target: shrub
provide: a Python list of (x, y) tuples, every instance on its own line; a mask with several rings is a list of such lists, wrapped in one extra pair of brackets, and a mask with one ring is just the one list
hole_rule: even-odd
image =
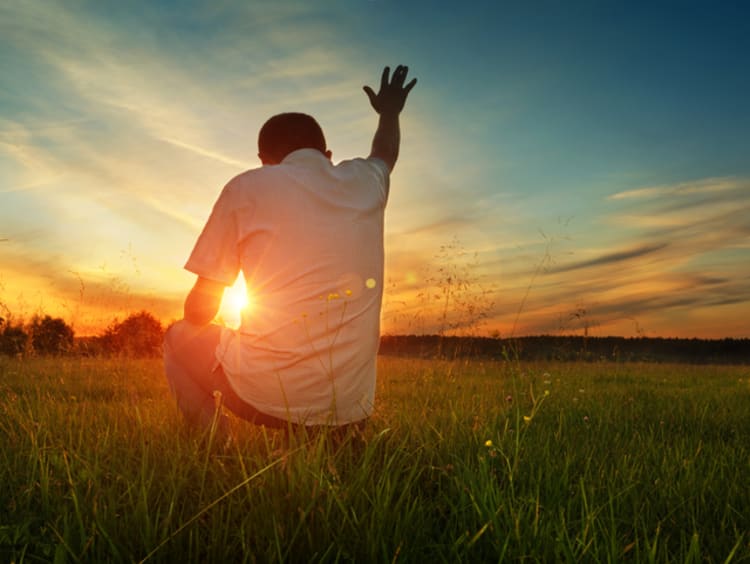
[(30, 352), (31, 348), (31, 341), (30, 336), (21, 323), (14, 324), (11, 319), (0, 318), (0, 354), (14, 356)]
[(34, 352), (47, 355), (56, 355), (65, 353), (72, 350), (74, 341), (74, 330), (61, 318), (53, 318), (46, 314), (44, 317), (36, 316), (33, 318), (29, 328), (31, 342)]
[(107, 329), (101, 339), (104, 351), (106, 352), (134, 357), (158, 356), (161, 352), (164, 333), (161, 323), (150, 313), (145, 310), (131, 315), (121, 322), (115, 321)]

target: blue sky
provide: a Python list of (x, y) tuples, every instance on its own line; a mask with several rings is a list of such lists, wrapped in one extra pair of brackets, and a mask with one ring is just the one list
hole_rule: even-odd
[[(387, 213), (387, 288), (383, 319), (385, 331), (438, 330), (439, 301), (433, 282), (449, 265), (472, 283), (455, 297), (480, 304), (487, 315), (481, 330), (502, 335), (585, 331), (600, 335), (749, 336), (750, 290), (750, 111), (746, 102), (750, 88), (750, 14), (740, 3), (482, 2), (464, 3), (351, 0), (334, 2), (4, 2), (0, 10), (0, 240), (0, 301), (24, 316), (42, 310), (65, 314), (81, 333), (144, 306), (167, 320), (179, 315), (181, 301), (193, 278), (180, 270), (220, 188), (235, 174), (258, 165), (255, 146), (258, 127), (272, 114), (292, 110), (310, 112), (321, 122), (336, 160), (367, 154), (376, 119), (360, 86), (377, 84), (382, 66), (406, 63), (419, 80), (402, 117), (403, 140)], [(472, 316), (457, 311), (450, 324), (464, 328)]]

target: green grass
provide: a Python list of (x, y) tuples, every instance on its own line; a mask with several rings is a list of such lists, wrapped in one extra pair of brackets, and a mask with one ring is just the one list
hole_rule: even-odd
[(432, 361), (381, 358), (376, 412), (362, 437), (349, 436), (336, 446), (326, 437), (291, 437), (232, 421), (238, 440), (225, 451), (185, 433), (170, 398), (159, 361), (67, 359), (0, 360), (0, 562), (240, 562), (245, 561), (476, 562), (508, 560), (589, 562), (750, 562), (750, 369), (746, 367), (616, 364), (530, 364)]

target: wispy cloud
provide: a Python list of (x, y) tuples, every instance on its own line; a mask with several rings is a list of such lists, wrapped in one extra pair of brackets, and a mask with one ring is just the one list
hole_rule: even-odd
[(699, 194), (714, 194), (730, 190), (735, 190), (743, 186), (743, 180), (735, 178), (720, 178), (711, 178), (688, 182), (679, 183), (671, 185), (662, 185), (635, 189), (618, 192), (609, 196), (610, 200), (644, 199), (674, 197), (681, 197)]
[(594, 267), (614, 265), (620, 263), (638, 259), (666, 248), (668, 243), (660, 243), (662, 244), (643, 245), (630, 249), (608, 253), (602, 255), (592, 259), (586, 260), (551, 268), (548, 272), (555, 273), (566, 272)]
[(224, 164), (236, 167), (240, 170), (247, 167), (247, 162), (226, 156), (218, 152), (207, 149), (170, 137), (160, 137), (158, 139), (206, 158), (213, 159)]

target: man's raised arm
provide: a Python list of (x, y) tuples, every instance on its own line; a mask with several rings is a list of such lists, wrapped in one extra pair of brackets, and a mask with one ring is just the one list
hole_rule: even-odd
[(400, 65), (396, 67), (390, 82), (389, 77), (390, 70), (388, 66), (384, 68), (381, 79), (380, 89), (377, 94), (368, 86), (363, 86), (364, 92), (368, 95), (371, 105), (379, 115), (379, 123), (373, 139), (370, 157), (375, 157), (384, 161), (392, 171), (398, 158), (400, 139), (399, 115), (404, 106), (407, 96), (418, 80), (413, 78), (405, 87), (404, 84), (408, 70), (407, 66)]

